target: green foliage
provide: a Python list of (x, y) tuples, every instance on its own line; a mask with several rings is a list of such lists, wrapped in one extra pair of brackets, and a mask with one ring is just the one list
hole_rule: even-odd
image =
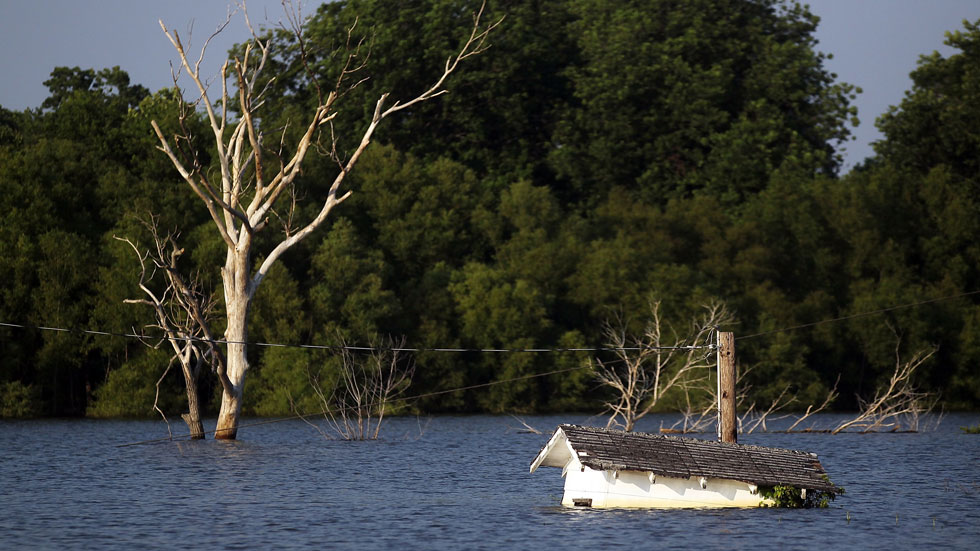
[(11, 381), (0, 384), (0, 418), (23, 418), (34, 417), (41, 412), (38, 389), (31, 385), (25, 385), (19, 381)]
[(787, 508), (827, 508), (837, 495), (845, 494), (843, 487), (837, 487), (836, 491), (827, 491), (805, 490), (786, 485), (759, 487), (759, 494), (766, 500), (760, 505), (764, 507)]
[(961, 177), (975, 176), (980, 168), (976, 152), (980, 142), (974, 130), (980, 121), (976, 105), (980, 93), (980, 22), (964, 21), (964, 29), (947, 33), (945, 44), (960, 51), (945, 59), (938, 51), (920, 57), (917, 69), (911, 73), (913, 86), (899, 106), (895, 106), (879, 118), (877, 125), (887, 139), (876, 144), (876, 152), (885, 160), (924, 173), (939, 165), (945, 166)]
[(79, 96), (91, 94), (96, 94), (130, 108), (136, 106), (149, 93), (147, 89), (140, 85), (131, 85), (129, 75), (117, 66), (110, 69), (104, 69), (97, 72), (92, 69), (57, 67), (52, 71), (50, 79), (44, 82), (50, 93), (49, 97), (40, 106), (45, 109), (58, 110), (68, 101)]
[[(487, 173), (526, 176), (545, 169), (544, 161), (563, 98), (569, 94), (561, 70), (575, 55), (565, 24), (569, 17), (566, 3), (555, 0), (529, 2), (507, 0), (489, 3), (483, 21), (490, 22), (506, 16), (506, 22), (490, 37), (492, 54), (467, 59), (465, 70), (453, 75), (447, 85), (452, 92), (437, 101), (414, 106), (411, 112), (385, 122), (380, 139), (425, 160), (447, 157)], [(477, 0), (429, 0), (402, 5), (396, 11), (384, 0), (348, 0), (321, 4), (304, 29), (315, 76), (310, 80), (300, 62), (295, 41), (283, 33), (276, 33), (276, 46), (281, 53), (275, 61), (284, 74), (276, 80), (270, 99), (283, 98), (284, 106), (271, 109), (287, 118), (295, 115), (299, 106), (308, 106), (317, 93), (316, 85), (331, 86), (352, 47), (362, 41), (359, 61), (370, 51), (367, 65), (355, 75), (365, 80), (345, 97), (348, 107), (339, 113), (335, 126), (342, 151), (349, 151), (361, 135), (381, 94), (390, 93), (389, 103), (413, 97), (439, 78), (445, 63), (467, 37), (472, 18), (482, 3)], [(348, 41), (348, 29), (354, 30)]]
[(20, 141), (22, 137), (22, 127), (25, 117), (18, 113), (0, 107), (0, 146), (17, 145)]
[[(95, 391), (93, 403), (89, 405), (85, 415), (98, 418), (117, 417), (150, 417), (158, 415), (153, 409), (154, 398), (156, 394), (156, 383), (167, 366), (168, 356), (161, 346), (160, 350), (152, 349), (123, 364), (109, 373), (106, 381)], [(168, 372), (166, 384), (162, 385), (160, 407), (166, 414), (179, 419), (179, 414), (186, 409), (186, 396), (183, 392), (183, 380), (178, 368), (176, 367)]]
[(772, 170), (787, 164), (809, 170), (833, 171), (836, 163), (830, 145), (847, 137), (845, 122), (854, 112), (848, 105), (852, 87), (836, 83), (822, 65), (823, 56), (813, 51), (816, 18), (803, 7), (770, 1), (606, 2), (600, 0), (575, 3), (568, 32), (577, 39), (580, 61), (566, 68), (575, 98), (556, 129), (556, 141), (563, 146), (550, 152), (557, 174), (583, 199), (599, 197), (616, 185), (638, 190), (644, 199), (653, 203), (705, 191), (732, 205), (761, 190)]
[[(788, 388), (800, 409), (821, 399), (839, 377), (840, 409), (873, 392), (901, 355), (938, 343), (937, 361), (919, 371), (918, 388), (941, 393), (951, 409), (980, 406), (980, 306), (975, 296), (899, 309), (889, 308), (980, 289), (980, 198), (974, 184), (980, 175), (976, 128), (980, 119), (980, 27), (972, 22), (947, 37), (956, 54), (923, 56), (905, 100), (878, 120), (885, 137), (874, 160), (839, 178), (834, 147), (848, 136), (855, 90), (826, 71), (812, 34), (818, 21), (804, 6), (773, 0), (579, 2), (502, 0), (488, 6), (485, 22), (507, 15), (486, 52), (472, 59), (445, 84), (449, 93), (385, 121), (345, 185), (352, 193), (323, 228), (282, 257), (263, 282), (250, 316), (253, 339), (275, 343), (368, 343), (379, 335), (404, 335), (411, 346), (447, 348), (576, 348), (602, 345), (601, 324), (615, 311), (637, 324), (651, 295), (661, 296), (673, 319), (688, 319), (708, 297), (721, 297), (737, 314), (738, 357), (754, 402), (766, 404)], [(51, 93), (39, 110), (0, 113), (0, 322), (127, 332), (153, 321), (148, 310), (122, 302), (139, 296), (136, 258), (114, 235), (149, 243), (142, 221), (152, 212), (186, 249), (180, 267), (217, 293), (224, 248), (205, 210), (159, 151), (148, 121), (156, 119), (167, 136), (179, 132), (175, 90), (150, 93), (120, 70), (59, 67), (46, 83)], [(353, 39), (364, 37), (365, 81), (343, 97), (333, 127), (341, 156), (350, 152), (382, 92), (402, 100), (429, 86), (465, 35), (478, 1), (424, 0), (393, 9), (381, 0), (349, 0), (322, 4), (303, 29), (317, 81), (327, 87), (348, 54), (347, 30), (357, 18)], [(166, 367), (167, 356), (131, 340), (0, 327), (2, 404), (19, 415), (149, 415), (156, 380)], [(585, 369), (590, 353), (449, 354), (419, 353), (410, 393), (425, 396), (410, 407), (427, 412), (597, 410), (602, 397)], [(307, 349), (250, 346), (249, 414), (270, 415), (318, 409), (313, 383), (331, 389), (338, 372), (334, 356)], [(291, 38), (272, 30), (272, 70), (281, 72), (266, 97), (270, 114), (258, 122), (272, 135), (296, 133), (317, 92)], [(321, 197), (339, 169), (328, 156), (311, 156), (297, 182), (301, 211)], [(183, 407), (183, 388), (175, 371), (165, 380), (162, 398), (167, 413)], [(187, 119), (185, 129), (202, 136), (211, 131), (198, 112)], [(205, 373), (202, 397), (217, 388), (213, 375)], [(194, 152), (207, 165), (212, 157), (207, 148)], [(852, 321), (810, 324), (855, 315)], [(262, 245), (280, 236), (264, 231)]]
[(328, 396), (335, 386), (337, 375), (335, 358), (323, 353), (297, 349), (270, 348), (262, 354), (261, 364), (253, 375), (250, 384), (249, 406), (247, 410), (249, 414), (260, 416), (279, 416), (299, 414), (310, 415), (321, 412), (321, 405), (317, 395), (314, 391), (314, 385)]
[(364, 341), (370, 336), (378, 333), (381, 328), (391, 326), (399, 312), (399, 305), (392, 292), (386, 285), (389, 267), (385, 263), (382, 253), (366, 245), (357, 234), (350, 222), (340, 218), (320, 244), (312, 259), (310, 296), (314, 326), (318, 328), (317, 335), (323, 338), (333, 338), (339, 334), (349, 339)]
[(980, 424), (972, 426), (962, 427), (961, 428), (961, 429), (964, 433), (969, 434), (980, 434)]

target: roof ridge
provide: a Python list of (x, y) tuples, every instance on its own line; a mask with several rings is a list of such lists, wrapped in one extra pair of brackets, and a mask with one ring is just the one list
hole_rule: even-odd
[(568, 427), (596, 433), (613, 434), (621, 435), (625, 437), (631, 437), (661, 439), (686, 443), (693, 442), (710, 446), (729, 447), (734, 447), (742, 449), (754, 449), (768, 451), (780, 451), (803, 455), (816, 457), (816, 453), (806, 451), (775, 447), (763, 446), (754, 444), (732, 443), (689, 437), (683, 437), (664, 434), (660, 434), (643, 432), (626, 431), (618, 429), (611, 429), (599, 427), (592, 427), (567, 423), (565, 424), (560, 424), (558, 428)]
[[(573, 455), (583, 465), (599, 470), (625, 470), (648, 471), (669, 477), (701, 476), (732, 479), (759, 485), (772, 485), (787, 484), (795, 487), (834, 491), (836, 487), (827, 477), (817, 455), (811, 452), (744, 444), (728, 443), (690, 438), (568, 424), (560, 424), (548, 445), (561, 434), (571, 447)], [(547, 445), (539, 455), (548, 449)]]

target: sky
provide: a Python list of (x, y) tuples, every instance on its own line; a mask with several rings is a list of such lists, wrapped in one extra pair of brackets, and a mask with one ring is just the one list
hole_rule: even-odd
[[(153, 91), (172, 85), (170, 63), (177, 63), (176, 54), (156, 21), (160, 20), (180, 33), (190, 51), (199, 53), (199, 48), (229, 13), (229, 0), (0, 0), (0, 106), (14, 110), (37, 108), (48, 95), (44, 83), (55, 66), (101, 69), (118, 65), (130, 75), (132, 82), (141, 84)], [(845, 171), (874, 153), (870, 144), (881, 137), (873, 122), (892, 105), (898, 105), (912, 81), (908, 78), (920, 55), (937, 51), (946, 56), (954, 52), (943, 44), (945, 31), (962, 29), (963, 20), (980, 20), (980, 0), (809, 0), (810, 10), (822, 19), (816, 33), (819, 50), (834, 56), (824, 65), (841, 80), (863, 88), (855, 103), (861, 123), (853, 132), (855, 138), (844, 146)], [(205, 74), (217, 74), (224, 55), (232, 44), (243, 41), (249, 36), (241, 18), (236, 18), (212, 43), (202, 66)], [(277, 25), (283, 18), (281, 0), (249, 0), (247, 4), (253, 24)], [(303, 14), (312, 14), (322, 0), (303, 0), (300, 4)]]

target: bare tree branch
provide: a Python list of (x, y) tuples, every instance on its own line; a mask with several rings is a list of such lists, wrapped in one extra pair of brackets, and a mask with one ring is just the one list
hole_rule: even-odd
[(661, 317), (661, 301), (653, 300), (650, 304), (649, 320), (642, 336), (638, 338), (627, 337), (624, 319), (620, 319), (615, 323), (605, 323), (604, 330), (608, 346), (615, 350), (616, 361), (606, 361), (596, 358), (592, 368), (599, 382), (613, 390), (615, 398), (605, 403), (610, 416), (606, 427), (621, 427), (627, 431), (632, 431), (636, 422), (654, 409), (665, 393), (672, 389), (689, 387), (710, 377), (707, 368), (713, 364), (709, 346), (710, 335), (716, 326), (731, 323), (734, 317), (721, 302), (704, 305), (704, 312), (692, 321), (685, 337), (679, 337), (670, 327), (671, 339), (664, 336), (664, 323)]
[[(223, 390), (216, 438), (235, 438), (248, 362), (246, 351), (248, 315), (255, 292), (278, 258), (321, 226), (335, 207), (349, 198), (352, 192), (341, 187), (369, 144), (380, 122), (390, 115), (443, 94), (448, 77), (457, 70), (461, 62), (488, 49), (487, 36), (501, 23), (482, 24), (483, 6), (475, 13), (468, 37), (456, 53), (448, 58), (438, 79), (413, 98), (384, 107), (389, 94), (381, 94), (358, 146), (344, 162), (339, 160), (334, 142), (333, 157), (340, 164), (329, 188), (308, 211), (289, 205), (289, 215), (273, 216), (283, 194), (295, 198), (295, 186), (302, 173), (304, 161), (311, 147), (317, 147), (324, 129), (337, 115), (337, 100), (365, 81), (356, 75), (368, 58), (361, 55), (362, 40), (354, 40), (355, 23), (348, 31), (348, 52), (333, 90), (325, 91), (311, 69), (300, 9), (285, 6), (287, 22), (298, 45), (301, 61), (317, 93), (317, 104), (299, 124), (300, 137), (287, 148), (285, 130), (262, 128), (262, 109), (266, 95), (278, 75), (267, 76), (271, 38), (259, 36), (245, 7), (241, 6), (251, 37), (237, 57), (222, 64), (220, 97), (216, 101), (200, 67), (211, 36), (205, 44), (196, 62), (192, 62), (178, 33), (160, 22), (160, 27), (178, 54), (180, 69), (171, 73), (186, 73), (196, 88), (196, 99), (190, 103), (181, 98), (178, 119), (180, 134), (167, 137), (155, 120), (151, 123), (159, 145), (193, 193), (203, 202), (227, 250), (221, 271), (226, 320), (225, 329), (226, 353), (218, 368)], [(282, 235), (270, 241), (271, 249), (262, 251), (260, 263), (255, 267), (255, 234), (266, 228), (270, 218), (287, 221)], [(192, 130), (198, 116), (210, 126), (209, 147), (199, 142)], [(266, 147), (265, 131), (280, 133), (278, 149)], [(204, 165), (197, 151), (210, 150), (217, 169)], [(315, 213), (305, 219), (296, 221), (292, 215), (300, 211)], [(231, 109), (239, 111), (237, 120), (230, 119)], [(189, 104), (201, 107), (204, 113), (188, 108)], [(238, 97), (226, 84), (230, 79)]]
[(839, 395), (837, 390), (840, 380), (840, 376), (839, 374), (832, 389), (828, 393), (824, 401), (815, 410), (812, 403), (809, 405), (803, 415), (798, 418), (787, 430), (786, 432), (793, 432), (799, 424), (808, 418), (826, 409), (830, 404), (834, 402)]
[[(138, 246), (127, 238), (113, 237), (118, 240), (127, 243), (136, 256), (140, 266), (139, 286), (147, 298), (141, 299), (125, 299), (125, 303), (149, 305), (154, 311), (157, 324), (152, 327), (162, 330), (172, 349), (172, 354), (168, 366), (157, 382), (153, 408), (163, 416), (169, 427), (169, 422), (159, 406), (160, 385), (175, 363), (179, 363), (184, 379), (188, 402), (189, 413), (182, 416), (189, 428), (192, 438), (203, 438), (204, 434), (201, 422), (197, 383), (205, 356), (200, 347), (205, 347), (218, 366), (219, 378), (225, 380), (222, 352), (215, 345), (208, 328), (208, 317), (215, 303), (212, 297), (201, 292), (199, 283), (195, 280), (187, 283), (177, 270), (176, 263), (183, 251), (178, 247), (173, 235), (161, 236), (158, 231), (155, 217), (144, 222), (154, 241), (154, 251), (141, 252)], [(162, 291), (153, 291), (152, 281), (157, 273), (164, 275)], [(148, 263), (152, 269), (148, 276)]]
[(900, 354), (901, 338), (896, 334), (897, 340), (895, 348), (895, 368), (887, 383), (878, 388), (874, 397), (869, 401), (859, 400), (861, 407), (859, 414), (853, 418), (839, 423), (831, 432), (835, 434), (851, 428), (861, 428), (865, 432), (879, 431), (883, 429), (897, 430), (903, 418), (911, 421), (910, 430), (917, 430), (920, 416), (931, 411), (937, 402), (937, 398), (930, 393), (919, 391), (911, 381), (916, 370), (937, 352), (938, 346), (918, 351), (907, 361), (902, 361)]
[(410, 357), (404, 357), (397, 351), (405, 345), (404, 339), (398, 342), (388, 339), (379, 346), (372, 345), (370, 355), (359, 355), (344, 345), (341, 350), (340, 376), (329, 396), (323, 390), (321, 380), (311, 373), (310, 378), (312, 387), (320, 402), (324, 418), (337, 436), (345, 440), (375, 440), (379, 438), (380, 430), (391, 403), (408, 389), (414, 372), (414, 363)]

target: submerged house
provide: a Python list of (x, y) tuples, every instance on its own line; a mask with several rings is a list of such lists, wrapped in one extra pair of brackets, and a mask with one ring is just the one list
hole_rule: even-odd
[(767, 447), (640, 433), (634, 433), (564, 424), (559, 426), (547, 444), (538, 454), (529, 467), (532, 474), (540, 466), (561, 468), (565, 480), (562, 504), (566, 506), (599, 507), (750, 507), (766, 504), (765, 489), (780, 486), (796, 487), (804, 498), (807, 491), (833, 493), (840, 491), (829, 480), (816, 455), (812, 453)]

